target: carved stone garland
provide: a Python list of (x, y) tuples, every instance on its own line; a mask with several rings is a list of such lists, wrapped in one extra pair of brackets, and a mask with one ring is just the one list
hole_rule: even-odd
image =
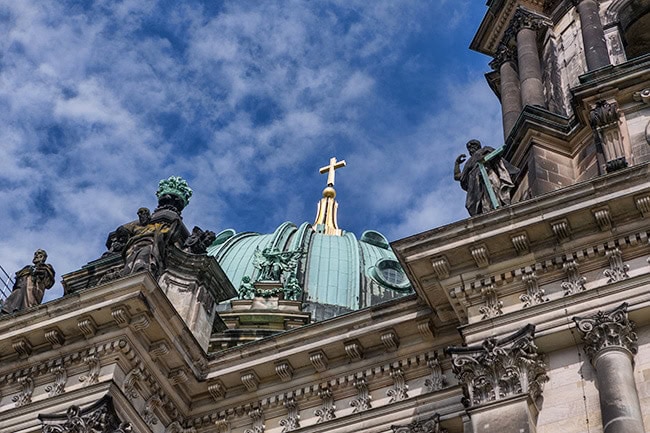
[(528, 394), (533, 400), (540, 396), (542, 392), (543, 385), (548, 379), (546, 372), (546, 366), (534, 342), (534, 325), (528, 325), (520, 331), (502, 340), (491, 338), (486, 339), (481, 346), (459, 347), (451, 347), (446, 350), (452, 357), (453, 370), (463, 387), (466, 396), (463, 402), (467, 407), (480, 405), (493, 401), (520, 394)]
[(391, 426), (393, 433), (447, 433), (447, 430), (440, 426), (440, 415), (436, 413), (431, 417), (425, 420), (416, 420), (409, 424), (404, 426), (396, 425)]

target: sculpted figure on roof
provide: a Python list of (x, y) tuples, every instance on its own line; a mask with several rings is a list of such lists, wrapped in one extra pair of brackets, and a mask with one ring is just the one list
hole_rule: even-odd
[[(511, 201), (511, 192), (514, 187), (514, 179), (520, 170), (501, 157), (502, 149), (496, 149), (488, 146), (482, 147), (480, 141), (474, 139), (465, 144), (469, 154), (469, 160), (465, 154), (460, 155), (455, 159), (454, 174), (454, 179), (460, 182), (462, 189), (467, 192), (466, 207), (471, 217), (505, 205), (509, 205)], [(464, 161), (465, 164), (461, 172), (460, 166)]]
[(39, 249), (34, 253), (32, 265), (27, 265), (17, 272), (15, 276), (15, 282), (11, 293), (2, 305), (1, 314), (9, 314), (38, 305), (42, 302), (43, 296), (45, 291), (53, 286), (54, 282), (55, 272), (52, 266), (46, 263), (47, 255), (46, 251)]
[(262, 250), (256, 249), (254, 259), (254, 265), (259, 271), (257, 281), (274, 281), (281, 282), (283, 273), (293, 271), (296, 267), (299, 259), (303, 254), (301, 250), (293, 251), (280, 251), (276, 248), (266, 248)]

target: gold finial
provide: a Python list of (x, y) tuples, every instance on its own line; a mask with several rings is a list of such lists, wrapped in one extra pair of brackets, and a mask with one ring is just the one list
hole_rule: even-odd
[(336, 193), (334, 188), (335, 178), (335, 170), (346, 166), (345, 160), (337, 161), (336, 157), (331, 157), (329, 164), (319, 169), (320, 174), (328, 173), (327, 185), (323, 192), (323, 196), (319, 202), (316, 220), (313, 226), (316, 231), (322, 233), (329, 235), (341, 236), (342, 232), (338, 227), (337, 222), (337, 214), (338, 204), (335, 199)]

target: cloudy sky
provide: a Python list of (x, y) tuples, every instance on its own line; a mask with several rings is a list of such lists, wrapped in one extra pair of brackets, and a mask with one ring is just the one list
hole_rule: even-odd
[(317, 172), (333, 156), (347, 161), (347, 167), (336, 172), (340, 227), (359, 235), (366, 229), (378, 230), (394, 240), (466, 217), (464, 194), (452, 178), (453, 160), (471, 137), (495, 146), (502, 141), (499, 104), (483, 79), (490, 59), (467, 49), (485, 11), (484, 0), (228, 0), (121, 0), (0, 0), (0, 264), (11, 274), (31, 260), (34, 249), (45, 248), (57, 272), (57, 283), (45, 299), (61, 296), (60, 277), (102, 254), (107, 233), (133, 218), (139, 206), (154, 208), (158, 180), (176, 174), (187, 179), (195, 194), (183, 214), (186, 225), (207, 229), (270, 232), (284, 221), (312, 221), (327, 177)]

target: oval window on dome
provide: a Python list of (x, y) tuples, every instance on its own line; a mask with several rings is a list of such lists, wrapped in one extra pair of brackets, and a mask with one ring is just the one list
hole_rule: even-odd
[(385, 258), (378, 261), (372, 269), (373, 277), (380, 283), (394, 290), (401, 291), (411, 291), (411, 284), (400, 264), (394, 259)]

